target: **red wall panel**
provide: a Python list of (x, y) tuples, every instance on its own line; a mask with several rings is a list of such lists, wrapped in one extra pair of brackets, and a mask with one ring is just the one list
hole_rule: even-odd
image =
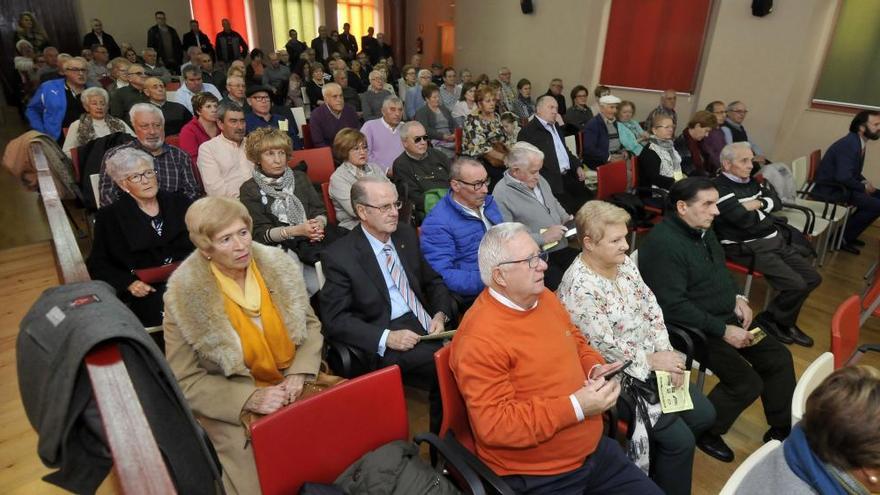
[[(213, 46), (216, 34), (222, 30), (221, 20), (225, 18), (229, 19), (233, 30), (239, 33), (250, 46), (251, 42), (248, 38), (245, 13), (245, 0), (191, 0), (194, 17), (199, 23), (200, 29), (208, 35)], [(190, 30), (188, 25), (182, 28), (181, 37), (184, 32)]]

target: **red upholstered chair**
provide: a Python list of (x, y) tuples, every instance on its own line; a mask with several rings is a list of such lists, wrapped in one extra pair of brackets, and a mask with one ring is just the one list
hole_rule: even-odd
[(310, 149), (315, 147), (312, 138), (309, 124), (302, 124), (302, 134), (304, 146), (305, 149)]
[(321, 185), (322, 195), (325, 207), (327, 211), (327, 219), (329, 224), (335, 225), (337, 224), (337, 220), (334, 206), (329, 194), (329, 189), (330, 185), (329, 182), (323, 182)]
[(838, 307), (833, 316), (831, 324), (831, 351), (834, 356), (834, 368), (838, 369), (844, 366), (858, 347), (860, 322), (860, 310), (861, 304), (858, 295), (853, 295), (848, 298)]
[(181, 87), (181, 83), (178, 81), (171, 81), (173, 82), (169, 82), (166, 86), (166, 91), (176, 91)]
[(454, 130), (455, 142), (455, 155), (460, 157), (462, 149), (463, 132), (462, 128), (457, 128)]
[(254, 455), (263, 495), (296, 494), (305, 482), (331, 483), (350, 465), (366, 453), (394, 440), (407, 440), (409, 433), (406, 406), (399, 367), (395, 365), (355, 378), (307, 399), (295, 403), (254, 423), (251, 428)]
[(616, 193), (624, 193), (628, 191), (627, 168), (625, 159), (598, 166), (597, 171), (598, 180), (597, 189), (597, 199), (602, 200), (606, 200)]
[(331, 147), (321, 147), (294, 151), (289, 162), (289, 166), (294, 167), (302, 160), (307, 164), (307, 175), (313, 184), (321, 184), (329, 181), (331, 176), (335, 170), (335, 165), (333, 158)]

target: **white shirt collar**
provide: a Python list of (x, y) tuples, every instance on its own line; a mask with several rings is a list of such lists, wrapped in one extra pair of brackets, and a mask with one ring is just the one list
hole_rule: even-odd
[(398, 126), (394, 128), (391, 127), (384, 119), (385, 118), (380, 117), (380, 119), (379, 119), (385, 128), (389, 130), (392, 134), (397, 134), (397, 131), (401, 124), (398, 124)]
[(529, 311), (533, 309), (538, 305), (538, 301), (536, 300), (532, 307), (527, 309), (522, 307), (518, 305), (508, 298), (490, 287), (489, 290), (489, 294), (502, 304), (507, 307), (517, 311), (524, 312)]

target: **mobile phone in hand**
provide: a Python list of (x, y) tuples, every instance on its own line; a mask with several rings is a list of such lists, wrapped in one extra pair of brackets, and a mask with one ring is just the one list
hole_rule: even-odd
[(624, 362), (624, 363), (621, 367), (606, 374), (600, 376), (607, 380), (613, 377), (622, 372), (632, 364), (632, 360), (628, 360)]

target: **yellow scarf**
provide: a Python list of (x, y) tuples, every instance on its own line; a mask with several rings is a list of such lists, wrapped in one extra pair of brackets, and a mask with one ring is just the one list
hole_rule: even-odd
[[(278, 383), (284, 378), (280, 371), (290, 366), (294, 358), (296, 349), (290, 338), (277, 310), (270, 297), (269, 292), (255, 262), (252, 259), (247, 272), (244, 292), (234, 280), (224, 274), (211, 262), (210, 266), (222, 293), (224, 301), (224, 308), (232, 326), (239, 336), (245, 363), (259, 387)], [(252, 318), (260, 317), (262, 329), (257, 326)]]

